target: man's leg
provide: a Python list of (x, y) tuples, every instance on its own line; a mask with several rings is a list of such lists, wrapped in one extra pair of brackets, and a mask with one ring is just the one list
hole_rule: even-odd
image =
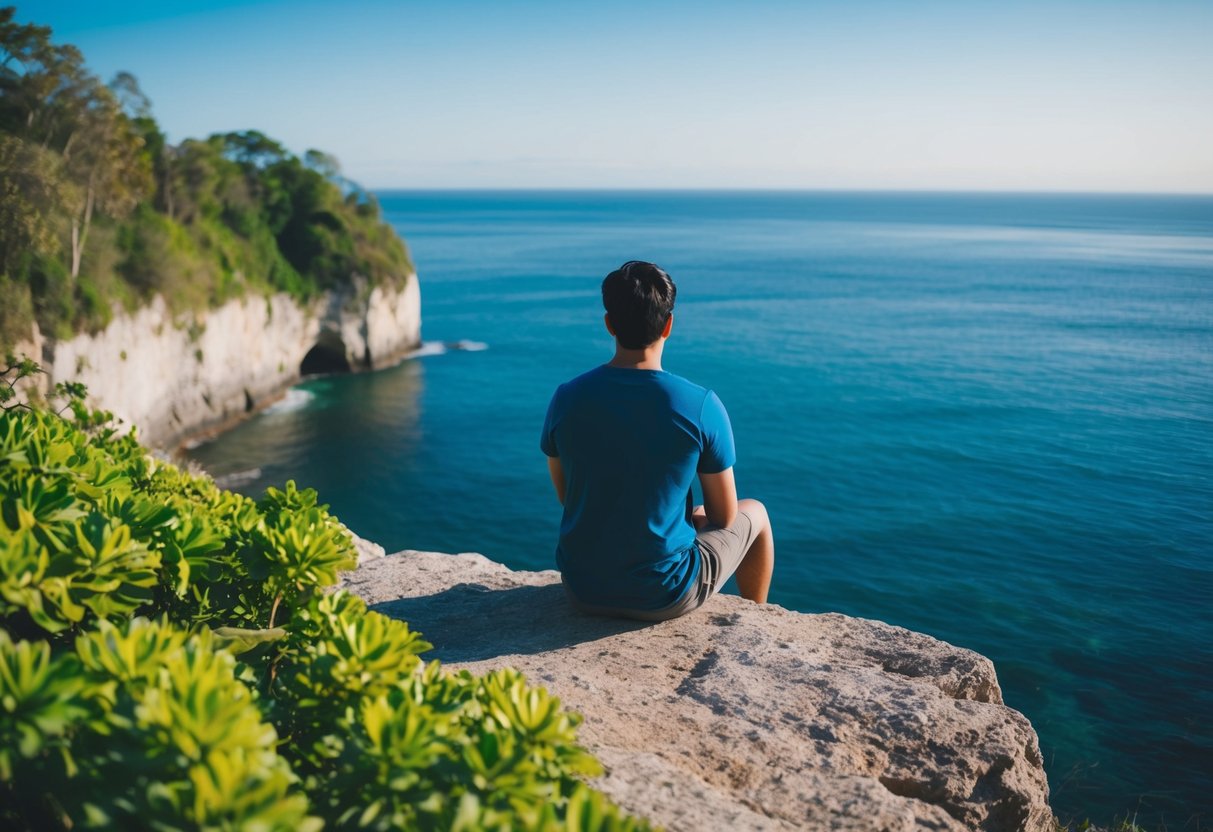
[[(747, 516), (754, 528), (753, 540), (734, 573), (742, 597), (760, 603), (766, 603), (774, 566), (774, 548), (773, 535), (768, 514), (763, 503), (753, 499), (738, 500), (738, 510)], [(691, 518), (697, 530), (707, 528), (708, 524), (704, 506), (695, 506)]]
[(766, 603), (774, 565), (774, 549), (773, 534), (768, 514), (763, 503), (752, 499), (743, 499), (738, 501), (738, 509), (746, 514), (756, 526), (757, 534), (735, 573), (740, 593), (744, 598), (760, 603)]

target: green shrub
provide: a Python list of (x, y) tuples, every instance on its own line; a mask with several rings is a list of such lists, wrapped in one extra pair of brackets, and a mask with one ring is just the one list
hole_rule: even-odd
[(45, 337), (69, 338), (74, 334), (74, 322), (76, 317), (75, 296), (69, 271), (60, 260), (45, 257), (32, 260), (26, 275), (14, 275), (15, 278), (28, 284), (33, 306), (33, 313)]
[(28, 282), (13, 279), (0, 273), (0, 298), (5, 299), (0, 305), (0, 345), (10, 345), (30, 338), (34, 319), (34, 305)]
[(81, 432), (53, 413), (11, 410), (0, 414), (0, 597), (0, 619), (18, 632), (29, 632), (31, 625), (47, 635), (58, 634), (91, 618), (127, 617), (150, 599), (162, 558), (134, 536), (130, 527), (108, 508), (119, 506), (131, 490), (129, 472), (111, 463)]
[(250, 690), (236, 678), (236, 659), (212, 647), (207, 632), (191, 634), (168, 623), (135, 618), (118, 627), (104, 622), (76, 639), (75, 650), (52, 658), (48, 643), (12, 642), (0, 632), (0, 688), (13, 710), (0, 725), (13, 721), (22, 740), (0, 763), (0, 777), (14, 785), (14, 803), (26, 802), (24, 818), (90, 827), (209, 828), (320, 829), (320, 820), (307, 815), (307, 799), (294, 789), (297, 781), (287, 762), (275, 752), (275, 729), (265, 722)]
[[(626, 816), (583, 782), (601, 767), (575, 740), (579, 716), (563, 711), (557, 699), (508, 668), (479, 677), (421, 660), (430, 645), (403, 622), (383, 617), (350, 593), (324, 591), (357, 560), (350, 536), (308, 488), (269, 489), (260, 501), (221, 490), (210, 481), (149, 457), (133, 436), (119, 437), (73, 399), (74, 423), (46, 410), (6, 405), (0, 411), (0, 827), (30, 830), (78, 828), (540, 830), (644, 830), (648, 824)], [(71, 384), (59, 392), (79, 396), (83, 389)]]

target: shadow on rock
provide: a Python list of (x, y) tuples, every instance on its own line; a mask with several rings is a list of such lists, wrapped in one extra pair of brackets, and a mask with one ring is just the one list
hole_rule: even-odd
[(460, 583), (432, 595), (402, 598), (373, 605), (372, 609), (389, 617), (405, 621), (435, 646), (424, 658), (453, 662), (474, 662), (503, 656), (536, 654), (594, 641), (618, 634), (655, 626), (647, 622), (585, 616), (572, 608), (561, 585), (525, 586), (497, 589), (474, 583)]

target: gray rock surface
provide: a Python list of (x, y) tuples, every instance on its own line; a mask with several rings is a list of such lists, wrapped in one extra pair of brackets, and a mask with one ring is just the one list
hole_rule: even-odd
[(1052, 829), (1048, 787), (1035, 732), (1025, 717), (1006, 707), (990, 660), (923, 635), (877, 622), (836, 615), (807, 615), (722, 595), (683, 619), (655, 624), (584, 617), (568, 606), (556, 572), (514, 572), (477, 554), (450, 555), (408, 551), (365, 561), (344, 584), (386, 615), (405, 620), (436, 646), (429, 657), (477, 672), (513, 665), (585, 716), (580, 739), (603, 762), (608, 774), (594, 783), (625, 808), (674, 830), (980, 830), (1016, 832)]
[(351, 538), (357, 552), (357, 561), (359, 566), (371, 561), (384, 557), (386, 553), (383, 546), (360, 537), (347, 528), (343, 526)]

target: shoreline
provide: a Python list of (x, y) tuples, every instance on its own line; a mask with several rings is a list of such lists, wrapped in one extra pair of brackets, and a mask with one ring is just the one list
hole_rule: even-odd
[(348, 372), (317, 373), (300, 376), (274, 392), (255, 402), (252, 408), (229, 416), (217, 422), (186, 432), (167, 442), (145, 442), (149, 448), (165, 453), (175, 460), (188, 461), (188, 451), (212, 441), (225, 433), (254, 418), (283, 400), (290, 391), (306, 381), (355, 374), (365, 374), (391, 370), (409, 361), (454, 351), (476, 352), (488, 349), (487, 345), (481, 342), (462, 339), (454, 341), (422, 341), (415, 346), (402, 351), (396, 356), (372, 367), (351, 368)]
[(212, 441), (221, 435), (250, 420), (284, 399), (291, 390), (306, 381), (355, 374), (375, 373), (396, 368), (407, 361), (433, 354), (428, 350), (432, 344), (439, 344), (448, 349), (454, 348), (447, 342), (423, 342), (409, 348), (381, 364), (367, 368), (352, 368), (348, 372), (318, 373), (298, 376), (280, 388), (256, 401), (250, 409), (229, 415), (220, 420), (183, 433), (166, 441), (144, 442), (154, 450), (166, 453), (174, 460), (188, 461), (188, 451)]
[(219, 434), (277, 401), (283, 393), (317, 368), (361, 372), (396, 365), (422, 346), (419, 280), (412, 272), (398, 288), (368, 285), (359, 279), (302, 304), (285, 293), (241, 296), (204, 312), (176, 315), (160, 294), (136, 310), (119, 314), (101, 331), (62, 338), (44, 337), (35, 323), (29, 337), (18, 342), (13, 351), (39, 357), (45, 373), (32, 388), (44, 394), (59, 382), (77, 382), (88, 388), (88, 406), (113, 413), (124, 431), (136, 427), (144, 445), (166, 451)]

